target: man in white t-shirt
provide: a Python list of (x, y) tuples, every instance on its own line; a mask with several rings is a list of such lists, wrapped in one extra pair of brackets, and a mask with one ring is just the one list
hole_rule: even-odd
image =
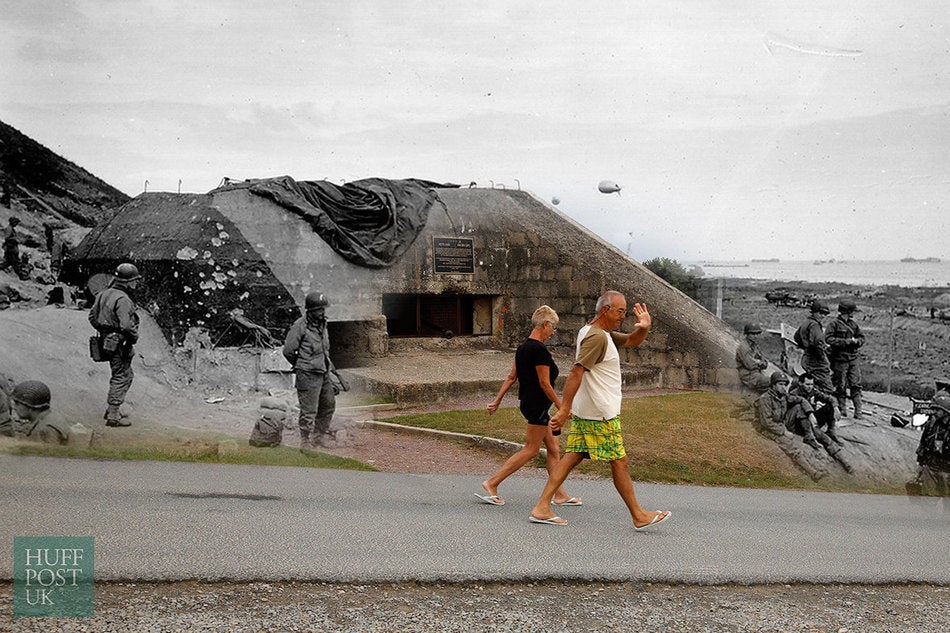
[(624, 447), (620, 421), (622, 394), (622, 379), (618, 346), (637, 347), (646, 339), (653, 322), (645, 304), (634, 304), (633, 313), (637, 320), (634, 330), (627, 334), (612, 332), (626, 319), (627, 307), (624, 295), (616, 291), (607, 291), (597, 301), (595, 318), (578, 331), (575, 362), (565, 384), (561, 408), (549, 423), (555, 431), (562, 427), (568, 416), (573, 414), (565, 453), (552, 473), (530, 517), (531, 522), (567, 526), (567, 521), (555, 515), (550, 507), (553, 495), (574, 468), (585, 458), (610, 462), (614, 484), (631, 514), (635, 529), (640, 530), (656, 525), (671, 516), (669, 511), (646, 511), (638, 503), (627, 467), (628, 461)]

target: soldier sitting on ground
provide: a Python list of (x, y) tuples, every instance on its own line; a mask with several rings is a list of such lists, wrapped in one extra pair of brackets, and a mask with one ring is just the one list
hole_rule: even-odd
[(770, 386), (769, 374), (765, 372), (769, 364), (759, 349), (755, 338), (762, 333), (761, 327), (753, 323), (745, 323), (743, 330), (744, 337), (740, 342), (736, 352), (736, 361), (739, 378), (741, 383), (757, 393), (762, 393), (768, 390)]
[(16, 385), (13, 389), (11, 399), (13, 403), (13, 409), (17, 419), (12, 422), (13, 436), (54, 444), (66, 444), (69, 436), (68, 430), (65, 424), (53, 416), (50, 408), (51, 396), (50, 391), (45, 383), (33, 380), (27, 380)]
[(812, 406), (816, 423), (816, 428), (824, 428), (825, 434), (838, 444), (842, 444), (836, 433), (836, 423), (838, 419), (838, 413), (835, 407), (835, 399), (829, 394), (823, 393), (816, 388), (814, 378), (806, 372), (792, 382), (789, 393), (804, 398)]
[(851, 467), (840, 454), (842, 448), (817, 427), (813, 406), (802, 396), (788, 394), (789, 378), (782, 371), (776, 371), (771, 374), (769, 390), (755, 401), (755, 422), (758, 430), (768, 436), (775, 438), (783, 436), (790, 432), (801, 437), (804, 443), (817, 450), (824, 449), (851, 473)]

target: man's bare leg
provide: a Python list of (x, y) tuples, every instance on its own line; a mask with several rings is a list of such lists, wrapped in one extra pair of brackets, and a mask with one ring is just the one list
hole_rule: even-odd
[[(546, 468), (550, 476), (554, 471), (561, 457), (560, 448), (557, 437), (552, 434), (549, 427), (544, 438), (544, 443), (547, 450), (546, 464)], [(556, 503), (563, 503), (575, 498), (566, 492), (562, 484), (556, 491), (553, 498)], [(580, 504), (580, 498), (576, 498), (576, 502)]]
[(583, 455), (579, 453), (568, 452), (561, 457), (549, 478), (545, 486), (537, 503), (531, 512), (532, 517), (546, 519), (556, 516), (551, 507), (551, 502), (555, 493), (562, 485), (571, 471), (584, 459)]
[(662, 512), (646, 511), (639, 504), (635, 495), (633, 483), (628, 471), (628, 459), (624, 457), (610, 462), (614, 485), (630, 512), (635, 527), (642, 527), (654, 520), (657, 515), (663, 514)]

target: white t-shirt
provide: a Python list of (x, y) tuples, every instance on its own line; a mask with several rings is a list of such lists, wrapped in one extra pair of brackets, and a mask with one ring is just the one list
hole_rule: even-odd
[[(626, 335), (609, 333), (598, 326), (587, 325), (579, 329), (576, 346), (576, 357), (586, 370), (571, 407), (574, 415), (585, 419), (604, 420), (614, 418), (620, 414), (622, 401), (622, 378), (619, 353), (614, 340), (615, 336), (620, 340), (625, 340)], [(582, 356), (582, 347), (587, 351), (594, 347), (605, 350), (601, 359), (591, 364), (589, 353)]]

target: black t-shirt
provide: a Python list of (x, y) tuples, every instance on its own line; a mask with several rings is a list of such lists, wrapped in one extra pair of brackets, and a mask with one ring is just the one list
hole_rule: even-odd
[(542, 406), (550, 405), (551, 401), (541, 388), (536, 367), (547, 365), (550, 369), (550, 382), (553, 386), (558, 375), (558, 369), (549, 351), (544, 344), (537, 340), (528, 338), (517, 350), (515, 356), (516, 369), (519, 385), (519, 399), (524, 403)]

